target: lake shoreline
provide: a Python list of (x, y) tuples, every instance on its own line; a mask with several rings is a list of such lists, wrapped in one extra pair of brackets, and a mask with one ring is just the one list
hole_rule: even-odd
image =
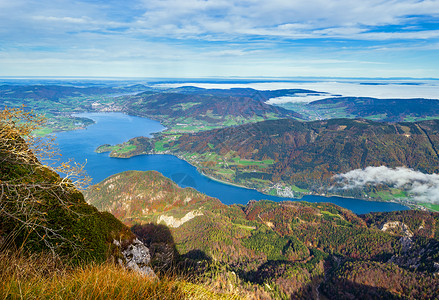
[[(154, 149), (141, 154), (155, 154), (153, 155), (138, 155), (129, 159), (119, 159), (111, 157), (107, 154), (99, 154), (94, 151), (98, 146), (105, 144), (119, 144), (138, 136), (150, 136), (165, 129), (159, 122), (146, 118), (131, 116), (121, 112), (113, 113), (104, 113), (94, 112), (80, 115), (95, 120), (95, 124), (88, 126), (86, 130), (76, 130), (59, 133), (57, 138), (63, 158), (71, 158), (78, 162), (87, 161), (86, 170), (93, 179), (93, 183), (97, 183), (114, 174), (130, 170), (136, 170), (140, 171), (155, 170), (172, 179), (185, 177), (187, 181), (183, 181), (178, 185), (191, 187), (209, 196), (217, 198), (226, 205), (237, 204), (245, 205), (248, 201), (265, 199), (277, 202), (282, 201), (330, 202), (359, 214), (363, 214), (373, 211), (384, 211), (407, 210), (407, 207), (397, 203), (370, 201), (355, 198), (349, 199), (334, 196), (330, 197), (307, 195), (303, 198), (290, 198), (280, 197), (263, 193), (255, 189), (242, 186), (214, 178), (204, 173), (188, 161), (168, 152), (159, 152)], [(179, 179), (173, 180), (178, 183)]]
[[(195, 168), (203, 176), (209, 179), (219, 183), (240, 188), (258, 192), (265, 195), (269, 196), (273, 196), (286, 199), (285, 201), (307, 201), (302, 199), (308, 196), (328, 198), (333, 198), (352, 199), (365, 201), (369, 202), (392, 203), (396, 204), (401, 205), (409, 209), (413, 209), (410, 205), (414, 206), (418, 204), (412, 203), (408, 204), (394, 200), (385, 201), (385, 200), (369, 198), (359, 198), (334, 194), (327, 194), (323, 195), (316, 193), (311, 192), (307, 194), (300, 197), (287, 197), (279, 195), (270, 195), (261, 190), (237, 184), (219, 179), (207, 174), (202, 171), (195, 165), (188, 160), (184, 156), (168, 152), (164, 152), (152, 151), (147, 153), (137, 154), (126, 157), (113, 157), (116, 158), (127, 159), (138, 156), (145, 155), (170, 155), (182, 160), (186, 162)], [(293, 199), (295, 200), (288, 200)]]
[[(311, 191), (305, 194), (301, 194), (300, 197), (288, 197), (277, 194), (278, 195), (271, 195), (267, 193), (263, 190), (242, 185), (219, 179), (200, 170), (199, 167), (194, 164), (190, 161), (186, 159), (183, 155), (176, 154), (169, 151), (160, 151), (152, 150), (152, 151), (141, 153), (129, 154), (125, 156), (121, 156), (116, 153), (108, 156), (115, 158), (119, 158), (126, 159), (138, 156), (145, 155), (171, 155), (186, 162), (192, 166), (203, 176), (209, 179), (219, 183), (231, 186), (258, 192), (265, 195), (269, 196), (273, 196), (286, 199), (295, 199), (292, 201), (307, 201), (305, 200), (301, 200), (305, 197), (309, 196), (329, 198), (335, 197), (345, 199), (353, 199), (371, 202), (391, 203), (398, 204), (410, 209), (414, 206), (418, 207), (416, 203), (404, 203), (393, 199), (388, 201), (380, 199), (370, 198), (359, 198), (348, 196), (333, 194), (327, 194), (323, 195), (316, 192)], [(123, 114), (127, 116), (138, 117), (147, 120), (152, 120), (160, 123), (161, 125), (162, 121), (160, 120), (154, 119), (137, 116), (131, 116), (124, 112), (117, 112)], [(89, 112), (87, 113), (80, 113), (74, 115), (91, 114), (102, 114), (115, 113), (113, 112)], [(149, 133), (152, 135), (166, 131), (168, 128), (164, 127), (161, 131)], [(104, 145), (99, 145), (95, 150), (98, 154), (97, 150)], [(129, 140), (126, 140), (121, 144), (129, 142)], [(89, 117), (91, 119), (96, 123), (97, 121)], [(111, 152), (111, 150), (103, 152)]]

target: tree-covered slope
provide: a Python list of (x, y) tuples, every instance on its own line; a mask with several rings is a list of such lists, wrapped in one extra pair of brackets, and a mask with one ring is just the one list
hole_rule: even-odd
[(123, 97), (119, 100), (123, 103), (123, 110), (129, 114), (148, 117), (162, 121), (166, 126), (178, 129), (192, 131), (198, 131), (216, 127), (221, 127), (242, 124), (270, 119), (287, 118), (300, 118), (299, 114), (282, 108), (270, 105), (265, 103), (266, 98), (261, 97), (256, 90), (253, 95), (236, 93), (213, 90), (196, 89), (196, 93), (191, 90), (179, 91), (181, 90), (162, 92), (147, 92), (132, 96)]
[[(184, 134), (168, 141), (164, 137), (163, 148), (169, 152), (180, 155), (197, 166), (205, 173), (223, 180), (261, 189), (276, 183), (281, 182), (316, 192), (327, 192), (328, 188), (334, 185), (333, 176), (356, 169), (360, 169), (370, 166), (405, 167), (428, 173), (437, 173), (439, 164), (438, 152), (439, 146), (439, 121), (435, 120), (412, 123), (381, 123), (365, 120), (336, 119), (310, 122), (301, 122), (289, 119), (272, 120), (191, 134)], [(364, 193), (358, 193), (350, 195), (361, 197)], [(344, 193), (344, 190), (337, 190), (336, 193)], [(368, 193), (377, 192), (372, 189)]]
[[(419, 224), (439, 221), (439, 214), (418, 211), (407, 224), (414, 233), (408, 242), (405, 232), (383, 229), (382, 223), (390, 223), (400, 220), (398, 213), (384, 215), (374, 214), (360, 217), (347, 210), (332, 204), (321, 203), (252, 201), (245, 206), (239, 205), (226, 206), (215, 199), (199, 193), (192, 189), (183, 189), (156, 172), (138, 172), (130, 171), (111, 176), (102, 182), (89, 188), (86, 197), (87, 201), (119, 216), (128, 224), (136, 223), (135, 230), (139, 237), (154, 244), (150, 232), (166, 233), (169, 237), (155, 242), (156, 246), (161, 243), (175, 248), (180, 256), (179, 263), (198, 262), (195, 269), (204, 281), (223, 282), (222, 289), (231, 286), (253, 297), (309, 299), (315, 297), (316, 289), (332, 300), (350, 296), (342, 292), (344, 286), (352, 287), (350, 293), (373, 295), (376, 285), (383, 291), (382, 295), (389, 295), (393, 297), (419, 295), (422, 300), (431, 297), (438, 291), (438, 279), (431, 274), (439, 271), (435, 264), (439, 250), (436, 225), (428, 226), (428, 236), (414, 229)], [(376, 283), (376, 274), (401, 278), (403, 288), (394, 290), (392, 286)], [(349, 267), (352, 263), (370, 266), (368, 273), (362, 268), (354, 271)], [(417, 264), (408, 264), (414, 257), (418, 259)], [(349, 283), (354, 274), (356, 279), (354, 283)]]
[(172, 180), (165, 178), (159, 173), (155, 171), (144, 172), (138, 171), (127, 171), (110, 176), (104, 181), (87, 189), (84, 194), (88, 202), (102, 211), (110, 211), (119, 219), (127, 223), (134, 222), (142, 222), (142, 220), (149, 220), (149, 214), (154, 214), (157, 212), (163, 213), (176, 208), (181, 208), (182, 213), (188, 208), (188, 212), (204, 205), (226, 207), (219, 200), (202, 194), (191, 188), (180, 189)]
[(435, 99), (382, 99), (363, 97), (339, 97), (335, 98), (329, 98), (312, 102), (307, 105), (308, 108), (318, 112), (321, 117), (326, 118), (342, 117), (365, 118), (378, 121), (393, 122), (413, 121), (431, 118), (437, 118), (439, 115), (439, 100)]
[[(10, 175), (11, 166), (0, 166), (0, 178), (3, 191), (1, 198), (3, 211), (0, 217), (0, 248), (23, 248), (32, 252), (50, 251), (60, 256), (79, 262), (102, 262), (114, 255), (120, 256), (119, 251), (113, 244), (113, 240), (123, 240), (130, 243), (135, 237), (126, 226), (109, 213), (101, 212), (86, 203), (80, 191), (68, 191), (59, 185), (60, 181), (58, 175), (45, 168), (41, 168), (32, 174), (31, 178), (21, 169), (18, 176), (26, 176), (26, 187), (13, 179)], [(27, 207), (18, 207), (23, 205)]]
[(364, 118), (372, 120), (388, 122), (395, 122), (414, 121), (432, 118), (437, 118), (439, 115), (439, 100), (435, 99), (382, 99), (363, 97), (339, 97), (335, 98), (329, 98), (312, 102), (307, 105), (308, 108), (317, 111), (323, 118), (328, 119), (336, 117), (353, 118)]

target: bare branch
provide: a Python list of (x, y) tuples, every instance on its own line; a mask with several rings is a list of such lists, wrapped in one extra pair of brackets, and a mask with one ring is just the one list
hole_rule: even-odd
[[(54, 146), (54, 137), (42, 138), (31, 134), (45, 122), (44, 117), (36, 115), (31, 111), (26, 111), (24, 107), (18, 108), (6, 108), (0, 112), (0, 225), (8, 223), (19, 224), (18, 228), (30, 234), (35, 234), (54, 254), (56, 248), (68, 243), (74, 243), (63, 236), (63, 228), (57, 228), (50, 224), (47, 212), (54, 207), (61, 209), (66, 214), (71, 214), (81, 218), (81, 214), (72, 209), (75, 205), (72, 201), (71, 195), (78, 192), (78, 188), (85, 188), (90, 182), (90, 178), (85, 174), (84, 166), (71, 161), (59, 163), (59, 156)], [(42, 165), (39, 161), (50, 162), (50, 165)], [(64, 174), (63, 179), (57, 173)]]

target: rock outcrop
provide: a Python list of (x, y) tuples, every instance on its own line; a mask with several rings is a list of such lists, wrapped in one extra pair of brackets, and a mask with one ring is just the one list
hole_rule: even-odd
[(157, 221), (159, 224), (163, 222), (166, 226), (174, 228), (178, 228), (179, 227), (183, 224), (197, 216), (202, 216), (203, 214), (204, 213), (198, 210), (194, 210), (189, 212), (184, 216), (181, 218), (176, 218), (172, 216), (162, 215), (160, 215)]
[(125, 246), (120, 241), (114, 240), (113, 243), (118, 246), (125, 260), (119, 259), (119, 263), (129, 269), (140, 273), (148, 277), (156, 277), (156, 275), (149, 265), (151, 258), (149, 250), (141, 241), (136, 238), (132, 242)]

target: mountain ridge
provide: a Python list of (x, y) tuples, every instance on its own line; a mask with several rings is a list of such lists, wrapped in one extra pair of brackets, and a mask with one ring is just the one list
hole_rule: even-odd
[(369, 97), (335, 97), (314, 101), (306, 105), (308, 107), (317, 110), (321, 117), (328, 118), (334, 115), (338, 115), (343, 114), (352, 116), (355, 118), (363, 118), (372, 119), (385, 122), (400, 122), (414, 120), (418, 121), (423, 118), (427, 119), (439, 115), (439, 100), (435, 99), (416, 98), (406, 99), (381, 99)]

